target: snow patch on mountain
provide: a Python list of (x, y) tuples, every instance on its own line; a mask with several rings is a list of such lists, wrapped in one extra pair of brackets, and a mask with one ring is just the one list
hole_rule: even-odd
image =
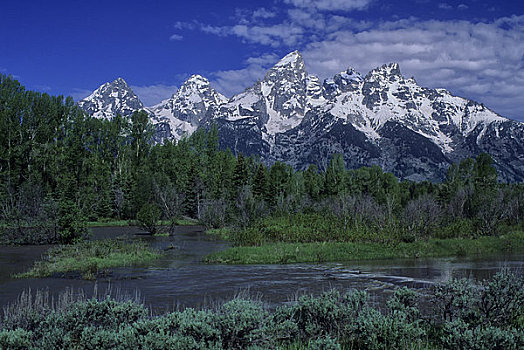
[(154, 124), (161, 123), (169, 123), (173, 138), (178, 140), (185, 135), (190, 135), (201, 125), (204, 120), (215, 117), (216, 113), (220, 106), (227, 102), (227, 98), (212, 88), (208, 80), (200, 75), (193, 75), (182, 85), (172, 97), (163, 101), (156, 105), (149, 108), (153, 115), (152, 120)]
[[(297, 50), (284, 57), (271, 68), (261, 80), (229, 100), (211, 87), (207, 79), (199, 75), (191, 76), (170, 98), (146, 109), (122, 78), (105, 84), (77, 104), (93, 117), (110, 119), (118, 113), (128, 117), (134, 110), (147, 110), (161, 135), (156, 142), (161, 142), (167, 138), (178, 140), (200, 128), (216, 123), (223, 138), (222, 143), (236, 152), (255, 153), (268, 162), (281, 160), (302, 168), (309, 161), (322, 166), (333, 153), (344, 153), (349, 165), (379, 164), (386, 169), (398, 171), (409, 178), (431, 176), (436, 171), (442, 171), (450, 160), (473, 155), (488, 148), (502, 154), (496, 147), (498, 141), (506, 149), (519, 147), (524, 128), (523, 124), (502, 117), (479, 103), (455, 96), (445, 89), (431, 89), (419, 86), (414, 78), (404, 78), (397, 63), (386, 64), (372, 70), (364, 76), (351, 67), (322, 82), (315, 75), (308, 75), (303, 59)], [(497, 162), (515, 178), (524, 177), (524, 164), (499, 158)]]
[(144, 109), (144, 106), (137, 96), (132, 90), (124, 79), (118, 78), (112, 82), (108, 82), (102, 85), (91, 94), (77, 103), (79, 107), (95, 118), (106, 119), (111, 119), (118, 114), (128, 118), (134, 111)]

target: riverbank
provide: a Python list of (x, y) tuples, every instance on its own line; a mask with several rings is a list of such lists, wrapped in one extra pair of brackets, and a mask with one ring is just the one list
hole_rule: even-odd
[[(304, 294), (291, 303), (272, 309), (259, 300), (242, 295), (206, 308), (197, 309), (189, 308), (153, 315), (148, 307), (134, 299), (116, 299), (107, 294), (89, 299), (73, 293), (71, 289), (59, 296), (60, 303), (54, 303), (47, 291), (25, 292), (14, 303), (3, 309), (3, 314), (0, 318), (0, 349), (54, 349), (58, 348), (85, 349), (272, 349), (290, 350), (311, 349), (520, 349), (524, 346), (523, 316), (524, 278), (503, 269), (491, 279), (475, 284), (467, 280), (453, 280), (439, 284), (422, 294), (404, 287), (396, 290), (382, 306), (375, 306), (366, 291), (354, 290), (343, 292), (333, 289), (316, 296)], [(467, 303), (454, 302), (464, 297), (467, 292)]]
[(410, 243), (401, 242), (395, 243), (381, 243), (327, 242), (299, 243), (266, 243), (259, 246), (244, 246), (234, 247), (206, 256), (203, 262), (215, 264), (270, 264), (339, 262), (343, 261), (381, 259), (405, 258), (440, 257), (457, 256), (461, 257), (468, 256), (485, 256), (499, 254), (519, 253), (524, 252), (524, 231), (518, 231), (499, 236), (484, 236), (476, 238), (464, 238), (420, 240)]
[(51, 248), (40, 261), (36, 261), (32, 268), (26, 272), (18, 274), (14, 277), (23, 278), (44, 277), (71, 272), (79, 272), (84, 279), (92, 279), (96, 278), (98, 274), (110, 268), (140, 265), (146, 265), (162, 256), (160, 253), (152, 249), (147, 243), (139, 241), (130, 243), (119, 240), (109, 239), (107, 240), (86, 241), (70, 245), (61, 245)]
[[(116, 227), (135, 226), (139, 225), (135, 221), (131, 220), (117, 220), (107, 219), (109, 220), (89, 221), (85, 223), (88, 228), (93, 227)], [(177, 219), (176, 224), (178, 226), (195, 226), (200, 224), (197, 220), (188, 218)], [(171, 221), (166, 220), (161, 220), (156, 224), (159, 226), (169, 226)]]

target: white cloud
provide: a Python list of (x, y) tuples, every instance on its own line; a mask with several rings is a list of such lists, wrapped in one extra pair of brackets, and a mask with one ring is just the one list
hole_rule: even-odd
[(277, 16), (277, 13), (274, 11), (267, 10), (266, 8), (259, 8), (253, 12), (252, 17), (253, 19), (257, 19), (259, 18), (264, 19), (273, 18)]
[(431, 87), (444, 87), (458, 95), (474, 99), (485, 104), (500, 114), (515, 118), (524, 119), (521, 107), (524, 103), (524, 16), (515, 16), (488, 23), (473, 23), (465, 21), (422, 21), (411, 19), (384, 23), (374, 28), (362, 31), (339, 31), (331, 35), (330, 39), (314, 42), (306, 46), (303, 52), (307, 66), (311, 73), (317, 74), (323, 78), (329, 77), (351, 65), (363, 73), (388, 62), (399, 62), (404, 76), (414, 76), (421, 85)]
[(457, 8), (460, 10), (465, 10), (469, 8), (470, 7), (465, 4), (459, 4)]
[(296, 7), (301, 8), (314, 9), (324, 11), (345, 11), (362, 10), (367, 8), (374, 0), (284, 0), (285, 3), (290, 4)]
[(211, 75), (211, 83), (214, 88), (221, 93), (229, 97), (239, 93), (259, 80), (263, 78), (267, 70), (279, 60), (278, 56), (274, 54), (263, 54), (265, 55), (248, 58), (245, 62), (247, 67), (234, 70), (225, 70), (216, 72)]
[(450, 10), (453, 9), (453, 6), (449, 5), (451, 4), (445, 3), (440, 3), (438, 6), (438, 8), (446, 10)]
[(179, 41), (183, 39), (183, 36), (178, 34), (175, 34), (171, 35), (169, 39), (172, 41)]
[(157, 85), (141, 86), (131, 86), (131, 88), (136, 94), (145, 106), (151, 106), (156, 104), (172, 96), (176, 92), (178, 88), (177, 86), (161, 84), (155, 84)]
[(269, 25), (270, 26), (258, 25), (238, 24), (231, 26), (214, 26), (204, 25), (200, 28), (203, 32), (220, 36), (236, 36), (240, 38), (245, 42), (266, 45), (276, 47), (283, 45), (292, 46), (298, 44), (302, 38), (305, 30), (301, 27), (290, 23), (279, 23), (281, 24)]
[(198, 24), (194, 22), (186, 22), (178, 21), (174, 23), (173, 27), (178, 30), (184, 30), (182, 29), (192, 30), (197, 28), (198, 26)]
[[(300, 49), (303, 54), (309, 71), (323, 78), (330, 77), (351, 65), (364, 74), (376, 67), (389, 62), (399, 62), (404, 76), (414, 76), (421, 85), (429, 87), (444, 87), (458, 95), (482, 102), (500, 114), (524, 120), (524, 114), (521, 107), (524, 103), (524, 16), (513, 16), (489, 22), (475, 22), (455, 20), (423, 20), (413, 17), (383, 22), (364, 21), (349, 17), (345, 12), (368, 8), (373, 2), (368, 0), (347, 1), (341, 0), (280, 0), (291, 6), (279, 11), (280, 20), (273, 17), (265, 22), (262, 15), (255, 20), (251, 14), (257, 12), (246, 12), (237, 22), (227, 26), (212, 26), (198, 23), (197, 28), (203, 32), (224, 37), (233, 36), (247, 43), (290, 51)], [(245, 62), (245, 68), (216, 72), (214, 76), (218, 90), (228, 95), (239, 92), (263, 76), (270, 62), (275, 63), (279, 59), (269, 55), (266, 62), (255, 62), (263, 57), (255, 57)], [(441, 2), (439, 8), (448, 9), (451, 5)]]

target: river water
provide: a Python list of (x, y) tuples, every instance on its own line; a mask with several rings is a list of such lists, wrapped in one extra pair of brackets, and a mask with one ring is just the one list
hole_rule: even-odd
[(95, 289), (95, 283), (99, 292), (109, 288), (114, 292), (126, 295), (139, 295), (140, 299), (157, 311), (172, 310), (176, 307), (184, 306), (197, 307), (207, 306), (229, 299), (240, 293), (246, 293), (253, 297), (260, 298), (271, 306), (291, 301), (301, 294), (318, 294), (333, 287), (345, 291), (354, 288), (368, 290), (372, 301), (380, 303), (391, 294), (394, 289), (403, 286), (423, 290), (438, 282), (453, 278), (465, 277), (480, 280), (488, 278), (505, 266), (520, 274), (524, 274), (524, 255), (493, 256), (489, 257), (392, 260), (372, 261), (356, 261), (341, 263), (273, 265), (207, 265), (200, 262), (204, 255), (227, 248), (229, 244), (204, 234), (202, 227), (194, 226), (178, 227), (173, 237), (149, 237), (135, 227), (104, 227), (92, 229), (93, 239), (112, 238), (123, 236), (133, 239), (143, 239), (149, 241), (153, 247), (166, 251), (166, 255), (148, 267), (124, 268), (114, 269), (109, 275), (94, 281), (85, 281), (74, 276), (57, 278), (25, 279), (13, 279), (11, 275), (28, 269), (50, 247), (44, 246), (0, 247), (0, 308), (15, 301), (23, 290), (48, 289), (52, 295), (69, 288), (82, 289), (88, 297)]

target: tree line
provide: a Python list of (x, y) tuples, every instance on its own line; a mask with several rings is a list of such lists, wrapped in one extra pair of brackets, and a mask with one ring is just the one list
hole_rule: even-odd
[(425, 236), (444, 224), (456, 232), (466, 231), (478, 234), (494, 234), (506, 226), (520, 225), (524, 209), (524, 187), (520, 184), (502, 184), (497, 182), (497, 175), (490, 155), (482, 154), (475, 159), (469, 158), (451, 166), (443, 183), (399, 181), (393, 174), (384, 172), (377, 166), (347, 170), (342, 155), (334, 154), (326, 170), (321, 172), (314, 164), (305, 170), (296, 170), (281, 161), (266, 167), (259, 159), (219, 149), (217, 129), (200, 130), (178, 141), (167, 141), (162, 144), (152, 144), (153, 129), (146, 112), (140, 111), (127, 118), (117, 116), (110, 120), (92, 118), (78, 108), (71, 97), (65, 98), (27, 90), (17, 81), (6, 75), (0, 75), (0, 155), (0, 242), (69, 242), (85, 232), (85, 221), (98, 221), (111, 218), (154, 222), (160, 218), (174, 224), (182, 215), (196, 218), (209, 227), (235, 226), (246, 229), (262, 217), (328, 212), (338, 219), (337, 223), (346, 227), (388, 228), (401, 227), (416, 238)]

